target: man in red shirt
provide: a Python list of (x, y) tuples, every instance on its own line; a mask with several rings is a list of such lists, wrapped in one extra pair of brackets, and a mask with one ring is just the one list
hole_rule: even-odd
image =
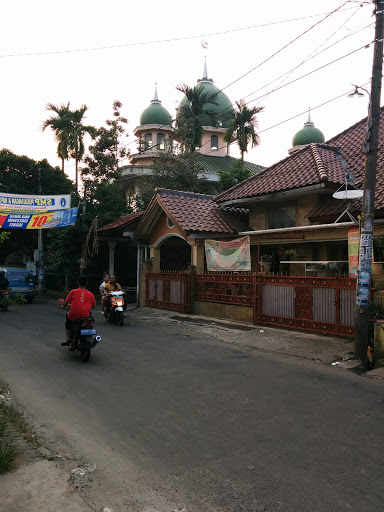
[(95, 308), (96, 304), (94, 295), (86, 289), (88, 282), (86, 276), (80, 276), (77, 280), (79, 288), (71, 290), (64, 302), (61, 309), (65, 309), (70, 302), (70, 308), (69, 312), (66, 316), (65, 326), (66, 328), (66, 341), (61, 343), (62, 346), (68, 345), (70, 341), (73, 325), (73, 323), (82, 318), (89, 316), (90, 310)]

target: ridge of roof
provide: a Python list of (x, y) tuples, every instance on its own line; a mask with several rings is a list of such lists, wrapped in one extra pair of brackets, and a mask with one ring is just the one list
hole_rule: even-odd
[(104, 231), (117, 228), (142, 216), (144, 214), (143, 210), (138, 212), (133, 212), (128, 214), (124, 214), (115, 220), (110, 222), (107, 224), (99, 228), (97, 231)]
[(205, 194), (190, 192), (182, 191), (167, 189), (160, 188), (156, 188), (154, 192), (160, 195), (167, 195), (167, 196), (171, 195), (183, 197), (187, 197), (199, 199), (204, 200), (211, 200), (215, 197), (212, 195)]
[(317, 170), (319, 174), (320, 180), (321, 181), (323, 182), (328, 181), (328, 177), (324, 164), (317, 146), (314, 142), (309, 145), (314, 160), (316, 165)]

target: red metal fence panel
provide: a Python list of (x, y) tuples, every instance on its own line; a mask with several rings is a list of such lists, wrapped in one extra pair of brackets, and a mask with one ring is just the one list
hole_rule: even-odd
[(159, 273), (147, 272), (146, 277), (146, 305), (164, 309), (172, 310), (184, 313), (189, 313), (191, 304), (190, 296), (191, 292), (191, 273)]
[(265, 276), (255, 275), (254, 323), (260, 323), (302, 330), (349, 337), (354, 337), (354, 321), (356, 278), (325, 278), (315, 277)]
[(253, 275), (229, 274), (197, 274), (195, 284), (195, 300), (210, 302), (215, 302), (229, 304), (233, 304), (249, 306), (253, 306), (253, 295), (254, 279)]

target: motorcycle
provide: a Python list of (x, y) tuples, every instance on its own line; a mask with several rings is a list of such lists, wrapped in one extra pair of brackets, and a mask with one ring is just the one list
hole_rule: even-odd
[[(91, 354), (91, 349), (95, 347), (100, 340), (101, 342), (101, 336), (97, 335), (97, 331), (94, 327), (94, 318), (90, 312), (89, 316), (80, 319), (74, 322), (68, 347), (70, 351), (75, 351), (79, 353), (83, 362), (88, 362)], [(60, 298), (61, 303), (65, 301)]]
[(0, 290), (0, 310), (4, 312), (6, 312), (8, 308), (9, 302), (9, 292), (6, 290)]
[(105, 317), (110, 323), (115, 323), (119, 326), (123, 326), (124, 320), (124, 291), (111, 291), (109, 294), (109, 300), (107, 303)]

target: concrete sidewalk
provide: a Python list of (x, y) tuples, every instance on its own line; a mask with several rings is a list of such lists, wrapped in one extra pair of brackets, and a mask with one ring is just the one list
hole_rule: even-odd
[[(334, 367), (335, 369), (352, 370), (356, 365), (356, 361), (352, 361), (353, 353), (353, 340), (349, 338), (326, 336), (304, 332), (263, 326), (258, 326), (198, 315), (184, 314), (150, 307), (135, 309), (133, 305), (126, 311), (127, 320), (134, 322), (140, 322), (184, 326), (187, 330), (193, 329), (193, 335), (199, 333), (204, 338), (256, 350), (267, 352), (277, 353), (308, 360)], [(361, 374), (365, 377), (377, 379), (384, 379), (384, 366), (378, 362), (375, 369)]]

